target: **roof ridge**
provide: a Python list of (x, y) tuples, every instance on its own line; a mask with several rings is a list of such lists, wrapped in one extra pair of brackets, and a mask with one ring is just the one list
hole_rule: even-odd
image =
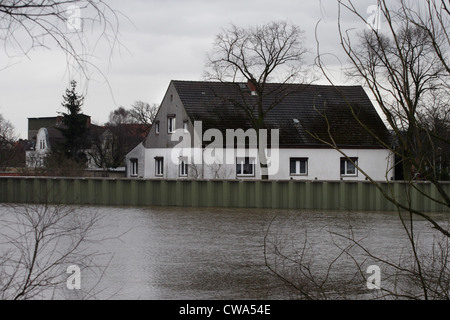
[[(354, 84), (348, 85), (342, 84), (338, 85), (330, 84), (329, 85), (325, 84), (293, 83), (268, 82), (267, 83), (267, 84), (272, 85), (276, 85), (297, 86), (301, 86), (299, 85), (314, 87), (326, 87), (330, 88), (334, 87), (341, 88), (363, 88), (363, 86)], [(215, 81), (207, 80), (209, 81), (201, 80), (180, 80), (174, 79), (170, 82), (177, 83), (186, 83), (209, 84), (245, 84), (248, 82), (244, 82), (222, 81)]]

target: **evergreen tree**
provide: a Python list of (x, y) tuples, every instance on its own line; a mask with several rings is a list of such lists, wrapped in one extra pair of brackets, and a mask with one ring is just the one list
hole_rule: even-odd
[(83, 105), (84, 97), (76, 93), (76, 81), (71, 81), (71, 88), (66, 90), (66, 93), (63, 97), (62, 106), (67, 109), (67, 113), (61, 113), (63, 126), (60, 129), (66, 140), (62, 147), (63, 150), (67, 158), (79, 161), (85, 160), (83, 151), (87, 147), (86, 143), (87, 139), (86, 140), (88, 129), (88, 116), (81, 113), (81, 108)]

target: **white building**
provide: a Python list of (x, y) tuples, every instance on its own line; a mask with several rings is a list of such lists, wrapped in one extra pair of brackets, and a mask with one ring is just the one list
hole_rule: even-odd
[[(41, 118), (47, 121), (53, 120), (57, 123), (47, 127), (38, 128), (36, 136), (31, 136), (34, 147), (26, 152), (26, 163), (28, 168), (43, 168), (45, 165), (45, 159), (50, 152), (61, 144), (66, 142), (66, 140), (61, 129), (65, 128), (62, 124), (61, 117), (57, 117), (53, 118)], [(88, 133), (86, 137), (86, 149), (79, 151), (79, 157), (86, 160), (87, 169), (92, 170), (103, 169), (99, 168), (93, 156), (96, 150), (95, 149), (100, 143), (103, 145), (111, 139), (111, 133), (107, 128), (98, 126), (91, 124), (90, 116), (86, 116), (87, 121)], [(30, 119), (33, 120), (40, 120), (38, 119)]]
[(259, 140), (267, 144), (264, 154), (268, 164), (268, 177), (272, 180), (365, 180), (367, 175), (378, 181), (394, 178), (393, 157), (388, 149), (390, 134), (361, 86), (329, 86), (290, 84), (269, 84), (266, 89), (267, 95), (259, 97), (244, 83), (197, 82), (191, 81), (172, 81), (163, 100), (151, 130), (146, 140), (126, 156), (127, 176), (132, 178), (191, 179), (262, 179), (258, 148), (258, 136), (246, 112), (256, 112), (258, 99), (262, 98), (263, 110), (267, 112), (264, 122), (266, 131), (260, 131), (260, 137), (267, 133), (267, 139)]
[(44, 161), (47, 155), (50, 153), (52, 144), (56, 144), (63, 140), (62, 134), (57, 128), (57, 126), (54, 126), (46, 128), (41, 128), (39, 129), (35, 138), (33, 150), (28, 150), (26, 153), (26, 162), (28, 168), (40, 168), (44, 167)]

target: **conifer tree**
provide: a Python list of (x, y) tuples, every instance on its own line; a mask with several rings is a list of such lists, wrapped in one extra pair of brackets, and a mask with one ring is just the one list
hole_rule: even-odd
[(77, 160), (83, 160), (82, 154), (84, 149), (86, 149), (86, 140), (88, 129), (88, 116), (81, 113), (81, 108), (83, 105), (84, 97), (76, 92), (76, 81), (71, 81), (71, 88), (66, 90), (66, 93), (63, 97), (62, 106), (67, 109), (67, 113), (61, 113), (63, 126), (60, 129), (66, 140), (62, 147), (67, 158)]

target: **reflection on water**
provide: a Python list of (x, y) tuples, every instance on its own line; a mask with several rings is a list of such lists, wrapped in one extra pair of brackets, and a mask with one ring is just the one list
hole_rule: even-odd
[[(93, 208), (99, 210), (103, 217), (96, 231), (99, 238), (109, 239), (89, 246), (89, 250), (107, 254), (99, 257), (102, 264), (108, 264), (104, 275), (89, 272), (82, 275), (83, 286), (90, 286), (101, 280), (96, 289), (96, 297), (100, 299), (112, 298), (118, 299), (295, 299), (295, 291), (270, 272), (265, 265), (264, 254), (264, 240), (285, 252), (296, 253), (295, 248), (302, 247), (307, 232), (308, 255), (315, 258), (316, 268), (320, 270), (320, 262), (326, 263), (335, 257), (337, 250), (335, 233), (346, 235), (353, 234), (356, 238), (361, 239), (378, 254), (394, 255), (407, 246), (398, 216), (393, 213), (359, 213), (282, 211), (235, 209), (147, 208)], [(423, 233), (422, 239), (431, 235), (429, 224), (423, 220), (415, 227)]]

